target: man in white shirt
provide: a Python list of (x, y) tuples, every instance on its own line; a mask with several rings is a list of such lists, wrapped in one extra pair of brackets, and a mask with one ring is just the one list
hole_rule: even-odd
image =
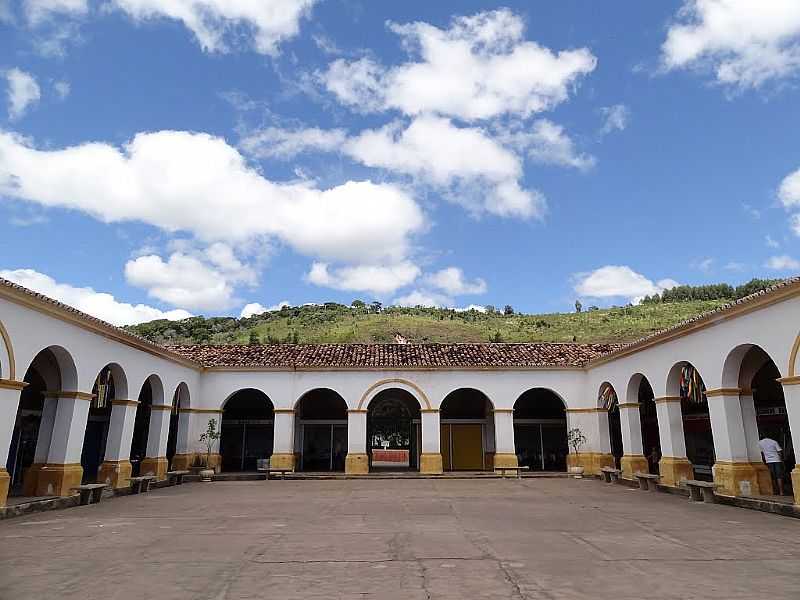
[(777, 483), (778, 492), (781, 497), (784, 493), (783, 479), (784, 475), (784, 468), (782, 456), (782, 449), (776, 441), (763, 433), (758, 444), (761, 451), (763, 461), (767, 464), (774, 484)]

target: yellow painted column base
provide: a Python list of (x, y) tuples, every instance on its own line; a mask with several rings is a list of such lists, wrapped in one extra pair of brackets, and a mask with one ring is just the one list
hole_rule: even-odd
[(590, 452), (588, 453), (568, 454), (567, 459), (567, 467), (580, 466), (584, 467), (585, 475), (598, 475), (603, 467), (614, 467), (615, 463), (613, 455), (609, 453), (598, 453)]
[(508, 453), (495, 453), (493, 459), (493, 466), (495, 469), (500, 468), (513, 468), (518, 466), (518, 459), (516, 454)]
[(762, 462), (751, 463), (755, 471), (758, 483), (758, 489), (753, 491), (755, 493), (759, 493), (763, 495), (773, 495), (773, 490), (772, 479), (767, 465)]
[(122, 460), (118, 461), (104, 461), (101, 465), (98, 474), (98, 482), (105, 483), (115, 489), (124, 488), (130, 485), (130, 479), (132, 471), (132, 466), (129, 460)]
[(685, 458), (668, 457), (664, 456), (659, 462), (660, 483), (672, 487), (678, 487), (682, 480), (694, 479), (694, 472), (691, 463)]
[(44, 465), (43, 463), (35, 463), (23, 471), (23, 490), (22, 492), (23, 496), (36, 496), (38, 484), (38, 475)]
[(295, 466), (295, 455), (292, 453), (273, 453), (270, 459), (270, 467), (278, 469), (287, 469), (294, 470)]
[(621, 469), (623, 478), (634, 480), (636, 472), (649, 473), (649, 465), (646, 457), (642, 455), (623, 455), (621, 459)]
[(188, 453), (186, 454), (175, 454), (172, 459), (170, 467), (171, 467), (171, 470), (188, 470), (192, 463), (194, 459), (194, 453)]
[(0, 466), (0, 507), (6, 506), (7, 500), (10, 484), (10, 476), (6, 469)]
[(759, 484), (757, 474), (753, 466), (750, 462), (729, 462), (717, 461), (712, 468), (714, 483), (718, 486), (717, 490), (722, 494), (733, 496), (751, 495), (759, 493)]
[(800, 505), (800, 468), (796, 467), (794, 468), (791, 473), (792, 487), (793, 485), (794, 501), (795, 505)]
[(35, 496), (69, 496), (74, 494), (72, 488), (80, 486), (83, 474), (83, 467), (78, 463), (73, 464), (47, 464), (42, 467), (39, 472), (36, 492)]
[(421, 474), (443, 474), (443, 461), (441, 453), (422, 453), (420, 456), (420, 461), (419, 470)]
[(347, 453), (345, 461), (345, 473), (352, 475), (364, 475), (369, 473), (369, 456), (365, 453)]
[(163, 455), (162, 457), (147, 457), (141, 462), (140, 471), (140, 476), (151, 475), (155, 476), (157, 480), (165, 480), (168, 469), (168, 459)]

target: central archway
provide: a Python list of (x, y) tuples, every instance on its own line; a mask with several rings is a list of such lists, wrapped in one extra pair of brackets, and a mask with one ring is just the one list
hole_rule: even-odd
[(565, 405), (559, 396), (551, 390), (543, 388), (534, 388), (525, 392), (518, 398), (513, 407), (515, 448), (520, 466), (528, 466), (531, 471), (565, 471), (568, 451), (567, 438), (567, 425)]
[(440, 407), (440, 425), (441, 431), (440, 444), (444, 471), (471, 471), (487, 469), (487, 454), (489, 431), (487, 421), (493, 407), (488, 397), (481, 391), (470, 388), (462, 388), (453, 391), (445, 397)]
[(403, 469), (418, 470), (421, 444), (420, 421), (421, 416), (419, 403), (410, 392), (397, 388), (390, 388), (381, 391), (373, 397), (368, 406), (367, 423), (367, 447), (371, 469)]
[(254, 389), (244, 389), (236, 392), (225, 402), (222, 415), (220, 449), (222, 470), (227, 472), (248, 471), (257, 471), (257, 460), (271, 458), (273, 451), (274, 417), (274, 404), (264, 392)]
[(300, 470), (321, 472), (330, 471), (344, 471), (347, 451), (347, 406), (343, 397), (333, 390), (319, 387), (304, 394), (297, 403), (295, 409), (295, 448), (299, 450), (299, 458), (298, 463)]
[(683, 361), (674, 365), (668, 376), (667, 388), (669, 396), (676, 396), (680, 397), (683, 428), (687, 457), (692, 465), (695, 479), (709, 481), (713, 480), (713, 466), (715, 462), (715, 452), (706, 387), (700, 373), (691, 363)]

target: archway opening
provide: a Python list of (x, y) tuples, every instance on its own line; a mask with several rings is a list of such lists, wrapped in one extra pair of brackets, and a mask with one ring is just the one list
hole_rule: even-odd
[(393, 388), (381, 391), (369, 403), (367, 419), (367, 446), (371, 469), (404, 469), (419, 470), (419, 454), (421, 446), (420, 419), (421, 415), (419, 404), (412, 394), (403, 389)]
[(344, 471), (347, 451), (347, 405), (343, 398), (336, 392), (330, 389), (321, 388), (308, 391), (298, 402), (295, 409), (295, 447), (300, 453), (298, 462), (300, 470), (320, 472), (335, 471)]
[(514, 404), (514, 435), (516, 452), (520, 466), (528, 466), (531, 471), (565, 471), (568, 451), (567, 438), (567, 424), (565, 406), (561, 399), (552, 391), (544, 388), (534, 388), (523, 393)]
[(599, 406), (607, 411), (608, 415), (608, 421), (609, 437), (611, 452), (617, 469), (621, 469), (621, 460), (624, 452), (623, 447), (621, 424), (621, 420), (618, 397), (616, 392), (612, 385), (608, 383), (604, 383), (600, 389), (598, 399)]
[(691, 363), (684, 362), (674, 366), (669, 378), (674, 381), (668, 382), (668, 389), (675, 389), (676, 384), (678, 395), (681, 400), (682, 417), (687, 457), (692, 464), (695, 478), (699, 480), (713, 481), (713, 467), (715, 460), (714, 444), (705, 384), (698, 370)]
[(82, 483), (92, 483), (97, 481), (99, 470), (105, 456), (105, 451), (112, 410), (112, 401), (117, 398), (117, 385), (114, 371), (118, 370), (109, 365), (101, 370), (94, 383), (92, 391), (93, 397), (91, 401), (84, 438), (81, 457), (81, 463), (83, 470)]
[(225, 403), (222, 414), (220, 448), (222, 470), (228, 472), (257, 471), (257, 460), (270, 458), (273, 452), (274, 406), (271, 400), (264, 392), (254, 389), (244, 389), (236, 392)]
[[(181, 409), (189, 408), (189, 392), (188, 387), (185, 383), (181, 383), (176, 389), (172, 400), (168, 433), (166, 454), (169, 466), (172, 464), (178, 448), (178, 440), (180, 431)], [(188, 429), (184, 434), (188, 436)], [(182, 440), (185, 442), (189, 440)]]
[(130, 456), (130, 460), (132, 467), (132, 476), (139, 476), (141, 472), (141, 463), (146, 458), (151, 414), (152, 410), (154, 392), (153, 387), (153, 376), (151, 376), (143, 384), (137, 399), (138, 403), (135, 417)]
[(650, 384), (646, 377), (641, 376), (637, 388), (636, 396), (639, 406), (643, 450), (648, 461), (648, 467), (651, 474), (659, 474), (659, 462), (661, 457), (660, 438), (654, 393)]
[(447, 395), (440, 406), (440, 426), (441, 430), (440, 445), (444, 471), (467, 471), (484, 470), (492, 463), (487, 454), (493, 445), (489, 439), (491, 432), (489, 426), (492, 404), (485, 394), (477, 390), (469, 388), (463, 388), (454, 391)]

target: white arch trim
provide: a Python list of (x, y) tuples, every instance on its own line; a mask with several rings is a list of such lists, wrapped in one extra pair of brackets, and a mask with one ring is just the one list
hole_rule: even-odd
[[(2, 322), (0, 322), (0, 338), (2, 338), (2, 342), (5, 349), (5, 358), (8, 364), (8, 373), (6, 378), (10, 380), (16, 380), (16, 367), (13, 346), (8, 332)], [(0, 378), (3, 378), (3, 367), (2, 363), (5, 361), (0, 360)]]
[(412, 382), (403, 379), (395, 378), (378, 381), (368, 388), (361, 398), (358, 405), (357, 409), (367, 409), (370, 402), (378, 393), (387, 389), (396, 388), (402, 389), (412, 394), (418, 402), (422, 410), (432, 410), (433, 408), (425, 392), (418, 386)]

